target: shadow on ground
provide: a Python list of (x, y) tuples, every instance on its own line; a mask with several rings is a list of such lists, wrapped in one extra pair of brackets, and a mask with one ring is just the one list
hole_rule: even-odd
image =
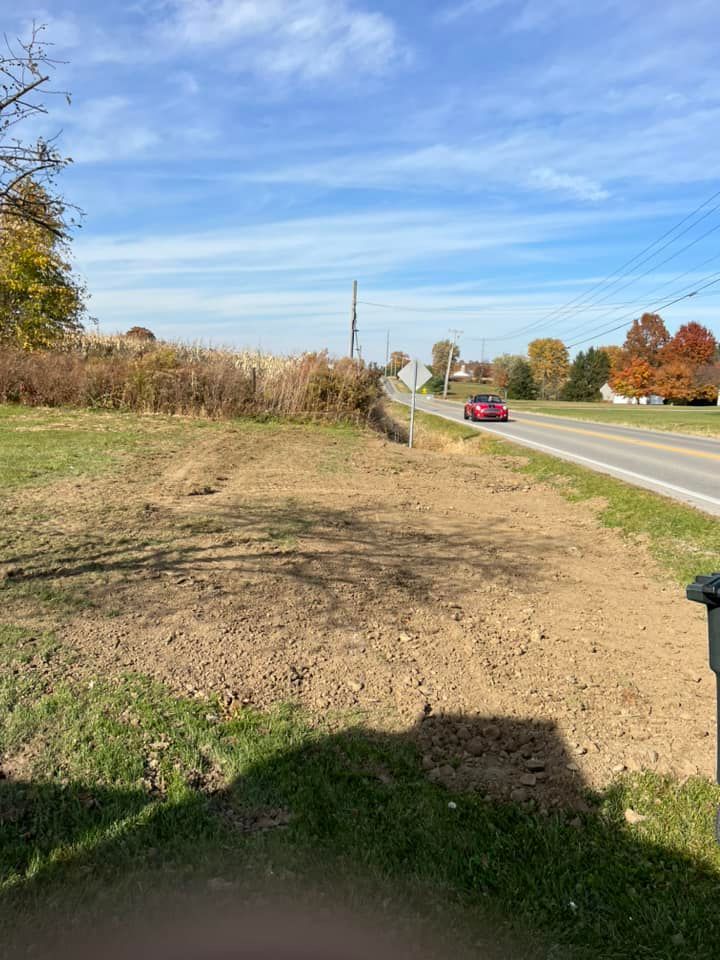
[[(211, 583), (216, 591), (234, 591), (255, 578), (271, 584), (271, 590), (314, 588), (322, 601), (324, 622), (344, 622), (350, 597), (357, 591), (380, 600), (392, 589), (409, 602), (431, 600), (441, 582), (445, 592), (458, 596), (472, 580), (509, 585), (516, 581), (518, 569), (539, 588), (552, 582), (552, 561), (566, 557), (566, 543), (552, 536), (530, 537), (526, 531), (510, 528), (503, 519), (487, 517), (475, 526), (462, 519), (444, 518), (423, 524), (422, 504), (398, 504), (397, 515), (381, 517), (372, 508), (325, 509), (305, 502), (233, 504), (213, 502), (210, 495), (207, 513), (189, 513), (158, 506), (126, 521), (126, 528), (100, 523), (97, 534), (63, 534), (53, 543), (30, 549), (16, 549), (0, 559), (0, 594), (42, 597), (44, 591), (80, 590), (90, 604), (136, 605), (138, 584), (150, 593), (158, 580), (165, 588), (175, 577)], [(172, 597), (166, 593), (168, 609), (173, 609)]]
[[(9, 955), (25, 956), (29, 940), (37, 949), (41, 933), (57, 944), (80, 925), (110, 921), (121, 932), (127, 916), (144, 911), (153, 894), (183, 899), (200, 888), (217, 903), (235, 904), (263, 889), (269, 877), (291, 897), (315, 888), (345, 904), (369, 906), (383, 922), (401, 917), (405, 904), (420, 898), (426, 914), (440, 913), (447, 928), (469, 924), (479, 957), (714, 957), (720, 930), (717, 906), (718, 876), (712, 869), (646, 837), (644, 824), (629, 826), (622, 816), (627, 797), (618, 785), (603, 796), (590, 796), (574, 771), (566, 789), (575, 809), (542, 814), (532, 799), (544, 779), (573, 764), (565, 744), (552, 728), (505, 718), (448, 716), (428, 719), (402, 737), (362, 729), (322, 736), (289, 723), (281, 741), (262, 740), (262, 727), (254, 727), (252, 744), (231, 720), (226, 734), (236, 746), (242, 772), (220, 787), (209, 777), (187, 776), (185, 789), (167, 788), (159, 775), (142, 787), (119, 788), (94, 783), (0, 780), (0, 901)], [(527, 787), (527, 803), (496, 803), (479, 793), (452, 792), (427, 780), (415, 745), (431, 725), (431, 742), (465, 738), (465, 729), (490, 751), (497, 736), (516, 745), (514, 777), (533, 768), (537, 786)], [(536, 745), (542, 743), (547, 769), (539, 769)], [(507, 920), (516, 926), (512, 936), (503, 930)], [(448, 942), (445, 956), (460, 955)]]

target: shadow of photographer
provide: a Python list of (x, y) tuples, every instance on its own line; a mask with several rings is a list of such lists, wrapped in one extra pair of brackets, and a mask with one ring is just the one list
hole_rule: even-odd
[[(262, 744), (238, 741), (245, 758), (241, 773), (228, 783), (195, 777), (191, 787), (179, 794), (157, 786), (125, 789), (94, 784), (0, 780), (0, 836), (2, 896), (0, 906), (19, 950), (42, 929), (55, 943), (62, 930), (103, 924), (106, 913), (117, 918), (143, 914), (152, 895), (171, 899), (198, 891), (236, 907), (262, 889), (269, 872), (292, 900), (312, 887), (347, 904), (373, 899), (373, 890), (426, 891), (429, 899), (476, 918), (494, 916), (484, 949), (492, 957), (571, 956), (561, 951), (582, 946), (592, 956), (710, 957), (720, 929), (715, 903), (718, 878), (709, 861), (688, 857), (653, 839), (654, 833), (624, 822), (624, 787), (618, 783), (601, 796), (589, 793), (560, 734), (551, 724), (507, 718), (455, 716), (427, 717), (401, 736), (359, 728), (328, 734), (289, 732), (281, 747), (264, 750)], [(502, 927), (507, 921), (520, 927), (517, 943), (509, 948)], [(156, 950), (156, 958), (181, 955)]]

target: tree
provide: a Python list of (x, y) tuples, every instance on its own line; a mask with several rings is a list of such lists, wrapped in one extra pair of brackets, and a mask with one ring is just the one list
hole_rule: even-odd
[(601, 399), (600, 389), (607, 381), (610, 374), (610, 358), (604, 350), (592, 347), (585, 353), (581, 351), (574, 360), (570, 370), (570, 376), (562, 391), (562, 399), (576, 401), (595, 401)]
[(460, 356), (460, 350), (458, 346), (448, 339), (436, 342), (433, 346), (432, 351), (432, 370), (435, 375), (444, 377), (447, 369), (448, 359), (452, 348), (452, 364), (456, 363)]
[(394, 374), (398, 373), (406, 364), (410, 362), (410, 359), (409, 355), (401, 351), (393, 351), (390, 356), (390, 372)]
[[(19, 127), (48, 112), (40, 96), (48, 83), (54, 63), (48, 56), (42, 37), (45, 28), (33, 25), (29, 41), (7, 42), (0, 56), (0, 209), (7, 223), (9, 217), (37, 224), (58, 235), (65, 234), (68, 226), (65, 219), (67, 205), (55, 193), (55, 177), (72, 160), (61, 155), (54, 143), (41, 137), (31, 141), (23, 141), (18, 135)], [(40, 194), (27, 188), (31, 182), (44, 188)]]
[(152, 331), (145, 327), (139, 326), (135, 326), (126, 332), (125, 337), (131, 339), (152, 342), (156, 342), (156, 337)]
[(603, 352), (607, 354), (610, 364), (610, 375), (626, 365), (626, 358), (624, 349), (622, 347), (615, 345), (602, 347)]
[(696, 367), (711, 363), (715, 357), (718, 344), (714, 336), (710, 330), (696, 322), (690, 322), (680, 327), (675, 335), (664, 348), (662, 356), (663, 361), (671, 359), (684, 361)]
[(646, 313), (638, 320), (634, 320), (625, 340), (624, 349), (627, 361), (638, 359), (644, 360), (653, 367), (659, 366), (661, 361), (661, 352), (670, 340), (670, 336), (662, 318), (657, 314)]
[(67, 247), (60, 230), (62, 219), (53, 219), (58, 205), (48, 197), (41, 186), (28, 181), (18, 188), (24, 194), (28, 194), (28, 208), (42, 213), (32, 218), (17, 217), (16, 211), (0, 206), (0, 342), (12, 344), (23, 349), (48, 348), (68, 334), (82, 329), (85, 293), (84, 287), (74, 278), (69, 261)]
[(507, 395), (509, 399), (535, 399), (537, 396), (537, 387), (533, 375), (531, 366), (529, 362), (523, 358), (519, 357), (513, 365), (511, 369), (507, 385)]
[(647, 360), (637, 357), (631, 360), (626, 367), (612, 375), (610, 382), (613, 390), (620, 395), (635, 399), (646, 396), (652, 391), (656, 372)]
[(499, 391), (506, 391), (514, 367), (519, 361), (523, 362), (524, 358), (517, 355), (503, 354), (495, 359), (492, 364), (492, 376), (495, 384)]
[(688, 403), (695, 401), (707, 402), (713, 400), (717, 395), (717, 388), (714, 370), (714, 361), (717, 349), (717, 343), (714, 336), (710, 330), (695, 322), (682, 325), (662, 351), (661, 362), (656, 379), (656, 388), (665, 398), (675, 402)]
[(538, 387), (540, 398), (545, 399), (556, 399), (562, 386), (567, 378), (569, 370), (569, 359), (567, 349), (561, 340), (550, 338), (541, 338), (530, 343), (528, 347), (529, 360), (534, 380)]

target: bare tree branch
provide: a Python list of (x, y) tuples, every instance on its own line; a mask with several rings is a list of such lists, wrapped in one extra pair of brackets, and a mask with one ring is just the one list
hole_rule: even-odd
[[(63, 215), (67, 205), (57, 194), (55, 180), (60, 171), (71, 162), (70, 158), (63, 156), (55, 144), (56, 137), (25, 141), (8, 135), (11, 128), (16, 135), (16, 127), (34, 116), (48, 113), (45, 104), (37, 98), (42, 89), (51, 95), (56, 92), (46, 89), (52, 69), (57, 63), (48, 56), (47, 45), (42, 42), (43, 25), (33, 24), (29, 39), (12, 42), (5, 36), (5, 50), (0, 49), (0, 211), (45, 227), (58, 236), (66, 236), (68, 224)], [(41, 186), (45, 200), (41, 203), (37, 201), (38, 194), (26, 188), (32, 183)]]
[[(49, 80), (49, 76), (41, 76), (33, 82), (18, 90), (4, 100), (0, 102), (0, 114), (8, 107), (15, 102), (20, 101), (28, 94), (41, 85), (45, 83)], [(33, 109), (32, 104), (20, 104), (27, 109)]]

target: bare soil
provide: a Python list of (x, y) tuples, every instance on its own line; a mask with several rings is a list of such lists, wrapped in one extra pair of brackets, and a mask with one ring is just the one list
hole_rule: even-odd
[[(583, 786), (601, 788), (623, 769), (712, 775), (714, 748), (714, 690), (706, 662), (704, 617), (652, 562), (644, 547), (598, 525), (592, 506), (567, 503), (559, 494), (512, 471), (508, 462), (449, 449), (411, 451), (375, 436), (298, 427), (269, 429), (229, 427), (205, 434), (192, 448), (176, 445), (175, 453), (139, 460), (124, 475), (96, 478), (90, 491), (76, 480), (15, 492), (8, 501), (10, 521), (18, 526), (18, 554), (0, 569), (7, 582), (4, 620), (51, 628), (74, 655), (72, 671), (83, 678), (141, 672), (162, 680), (183, 695), (219, 694), (228, 711), (294, 700), (319, 721), (338, 724), (353, 719), (376, 730), (407, 731), (420, 745), (427, 776), (450, 787), (548, 805), (582, 805)], [(42, 588), (84, 598), (90, 605), (61, 615), (31, 592)]]

